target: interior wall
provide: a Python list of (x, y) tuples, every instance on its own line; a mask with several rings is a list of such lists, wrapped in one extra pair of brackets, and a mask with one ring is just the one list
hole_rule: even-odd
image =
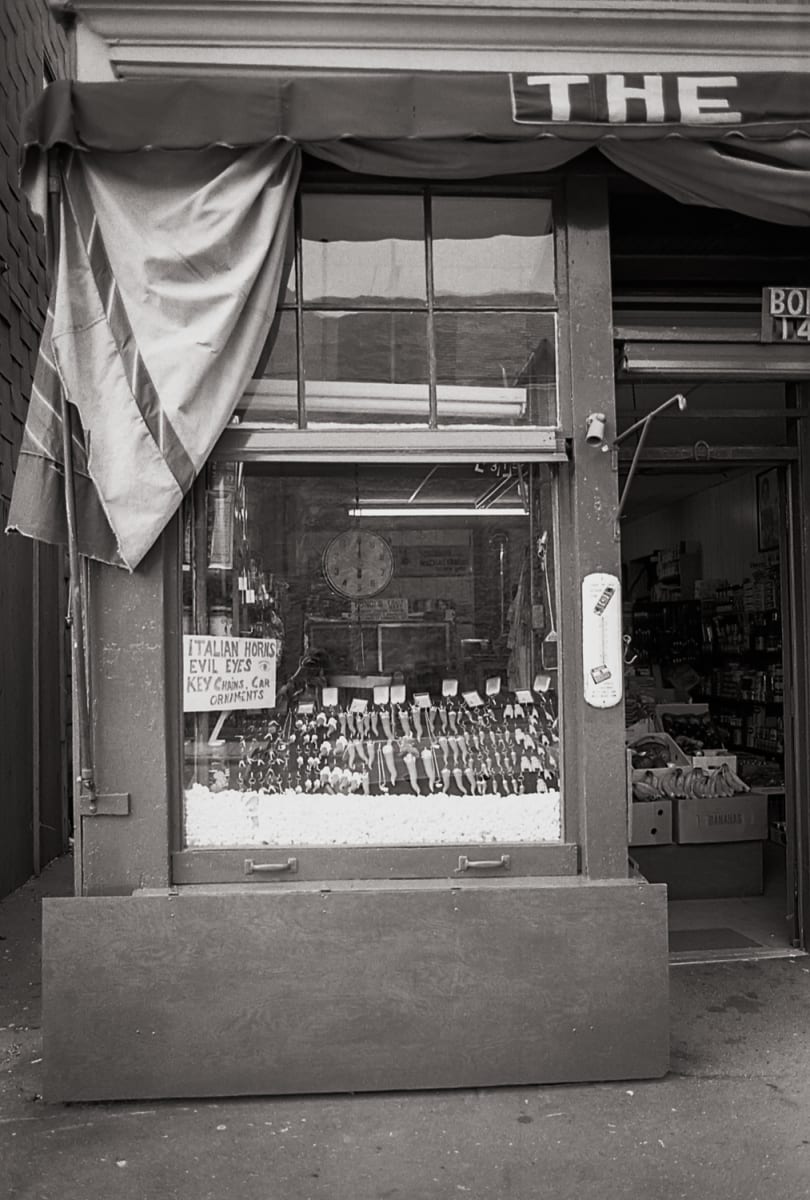
[(756, 495), (756, 470), (748, 474), (736, 476), (723, 484), (701, 491), (640, 518), (630, 520), (622, 527), (622, 557), (626, 561), (648, 556), (658, 549), (674, 547), (679, 541), (699, 541), (702, 548), (702, 574), (704, 578), (724, 578), (733, 583), (741, 582), (750, 572), (751, 561), (758, 555)]

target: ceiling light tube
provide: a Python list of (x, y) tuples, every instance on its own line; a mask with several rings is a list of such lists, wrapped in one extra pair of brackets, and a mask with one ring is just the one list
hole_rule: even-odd
[[(427, 384), (404, 384), (381, 382), (307, 381), (305, 386), (307, 410), (310, 416), (346, 413), (409, 415), (427, 414), (429, 401)], [(518, 420), (526, 415), (527, 388), (448, 385), (438, 385), (437, 398), (441, 415), (445, 417), (469, 417), (474, 420), (496, 417), (499, 421)], [(249, 408), (250, 421), (268, 419), (289, 412), (298, 398), (296, 380), (258, 378), (250, 381), (242, 395)]]
[(362, 518), (371, 517), (376, 518), (389, 517), (419, 519), (426, 517), (490, 517), (527, 517), (529, 513), (521, 506), (507, 506), (482, 509), (466, 506), (455, 506), (383, 505), (371, 503), (349, 508), (348, 513), (349, 517)]

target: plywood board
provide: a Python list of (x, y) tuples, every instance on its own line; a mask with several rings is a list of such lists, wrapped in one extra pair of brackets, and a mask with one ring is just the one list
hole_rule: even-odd
[(659, 1076), (668, 1063), (668, 992), (665, 891), (645, 883), (518, 882), (496, 886), (492, 880), (473, 883), (366, 884), (361, 890), (304, 888), (287, 891), (197, 890), (177, 896), (83, 897), (44, 902), (44, 1021), (48, 1100), (425, 1089)]

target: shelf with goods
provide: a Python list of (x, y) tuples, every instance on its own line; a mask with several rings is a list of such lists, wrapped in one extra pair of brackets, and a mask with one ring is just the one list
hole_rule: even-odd
[(632, 608), (632, 642), (634, 651), (638, 654), (640, 664), (646, 665), (666, 662), (676, 665), (682, 663), (692, 663), (702, 655), (703, 645), (700, 606), (693, 600), (655, 601), (646, 599), (636, 601)]

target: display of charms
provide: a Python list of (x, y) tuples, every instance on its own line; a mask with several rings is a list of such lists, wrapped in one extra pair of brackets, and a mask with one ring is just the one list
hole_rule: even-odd
[(454, 697), (420, 704), (368, 705), (363, 699), (339, 706), (319, 707), (311, 701), (288, 713), (283, 723), (254, 721), (240, 739), (239, 788), (267, 793), (399, 794), (504, 795), (540, 792), (559, 789), (558, 721), (550, 693), (531, 693), (531, 704), (522, 691), (522, 703), (501, 693), (472, 706)]

